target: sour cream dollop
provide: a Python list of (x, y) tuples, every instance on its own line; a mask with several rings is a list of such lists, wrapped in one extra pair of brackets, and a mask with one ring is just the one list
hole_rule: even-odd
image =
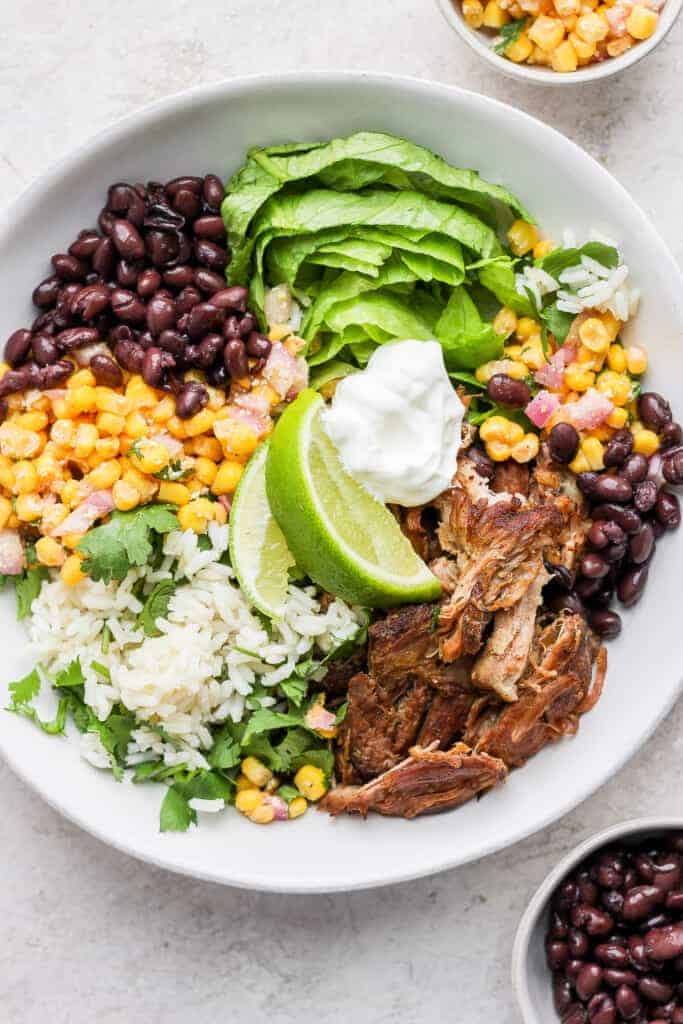
[(330, 407), (325, 411), (323, 422), (328, 435), (337, 448), (346, 471), (382, 502), (412, 507), (429, 502), (449, 486), (456, 469), (464, 407), (453, 388), (446, 372), (441, 346), (435, 341), (402, 340), (382, 345), (372, 355), (364, 371), (349, 375), (338, 384)]

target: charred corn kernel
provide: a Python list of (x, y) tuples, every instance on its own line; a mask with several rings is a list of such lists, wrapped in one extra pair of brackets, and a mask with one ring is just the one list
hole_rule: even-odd
[(621, 429), (628, 423), (628, 411), (622, 407), (620, 408), (615, 408), (605, 421), (608, 426), (615, 429)]
[(132, 404), (128, 397), (105, 386), (96, 386), (96, 407), (98, 412), (111, 413), (120, 416), (126, 416), (131, 412)]
[(48, 424), (48, 416), (42, 411), (32, 410), (19, 415), (15, 416), (13, 422), (18, 426), (26, 430), (39, 431), (43, 430)]
[(74, 437), (72, 442), (75, 456), (79, 459), (84, 459), (88, 457), (94, 449), (99, 437), (99, 433), (97, 428), (94, 424), (88, 423), (82, 423), (77, 426)]
[(70, 550), (74, 550), (82, 539), (83, 534), (75, 533), (70, 533), (62, 536), (62, 542), (64, 546)]
[(121, 476), (121, 467), (118, 461), (114, 460), (109, 460), (103, 462), (87, 474), (86, 481), (95, 489), (109, 489), (118, 481)]
[(215, 418), (215, 413), (207, 408), (204, 409), (185, 421), (186, 437), (194, 437), (208, 432), (212, 429)]
[(635, 39), (631, 36), (627, 34), (626, 35), (615, 39), (610, 39), (606, 45), (606, 50), (608, 55), (613, 58), (621, 55), (627, 51), (634, 45)]
[(565, 386), (574, 391), (583, 392), (592, 387), (595, 382), (595, 372), (586, 369), (578, 363), (575, 362), (568, 365), (565, 371), (564, 380)]
[(177, 482), (164, 482), (160, 483), (158, 494), (158, 500), (161, 502), (166, 502), (180, 506), (186, 505), (190, 500), (190, 492), (184, 484)]
[(533, 45), (526, 32), (521, 32), (517, 39), (508, 45), (504, 52), (505, 57), (515, 63), (523, 63), (529, 58), (533, 50)]
[(214, 521), (220, 525), (226, 525), (228, 518), (228, 511), (224, 504), (220, 502), (216, 502), (214, 505)]
[(188, 441), (185, 446), (186, 451), (190, 454), (209, 459), (214, 462), (219, 462), (223, 456), (223, 450), (220, 442), (216, 437), (210, 436), (201, 436)]
[(140, 502), (140, 495), (137, 489), (125, 480), (122, 479), (115, 482), (112, 489), (112, 495), (116, 508), (120, 511), (127, 511), (136, 507)]
[(591, 12), (582, 15), (578, 20), (576, 28), (577, 35), (588, 43), (596, 43), (605, 39), (609, 30), (609, 25), (605, 17), (595, 12)]
[(542, 239), (534, 245), (533, 253), (534, 259), (541, 259), (550, 254), (556, 247), (556, 243), (549, 239)]
[(580, 443), (580, 449), (586, 458), (590, 470), (596, 471), (604, 469), (604, 446), (601, 441), (594, 437), (587, 437)]
[(237, 793), (247, 790), (254, 790), (254, 785), (248, 778), (241, 773), (237, 778), (235, 784)]
[(36, 541), (36, 557), (42, 565), (48, 565), (52, 568), (57, 568), (65, 563), (67, 556), (67, 552), (55, 541), (50, 537), (41, 537), (39, 541)]
[(81, 569), (81, 560), (78, 555), (72, 554), (66, 558), (61, 568), (60, 573), (61, 578), (64, 583), (69, 586), (74, 585), (83, 580), (85, 576)]
[(28, 494), (38, 489), (38, 475), (35, 467), (33, 463), (28, 461), (20, 461), (15, 464), (14, 469), (15, 478), (14, 485), (14, 492), (17, 494)]
[(5, 497), (0, 497), (0, 529), (4, 529), (6, 526), (12, 514), (12, 506), (10, 501)]
[(77, 371), (70, 376), (66, 383), (66, 388), (72, 390), (84, 386), (94, 387), (96, 382), (95, 376), (89, 368), (84, 368)]
[(524, 380), (528, 375), (528, 369), (524, 362), (520, 360), (503, 359), (492, 361), (481, 366), (475, 372), (478, 380), (483, 383), (487, 383), (493, 375), (502, 373), (516, 380)]
[(624, 406), (629, 402), (632, 390), (632, 382), (627, 376), (615, 372), (611, 370), (605, 370), (597, 377), (596, 387), (598, 391), (605, 395), (617, 406)]
[(538, 370), (545, 364), (546, 360), (540, 335), (536, 335), (530, 337), (521, 347), (520, 360), (527, 369), (527, 376), (529, 370)]
[(626, 370), (627, 366), (626, 354), (623, 348), (620, 344), (612, 344), (609, 349), (607, 355), (607, 364), (610, 369), (620, 374)]
[(296, 797), (291, 800), (288, 806), (288, 815), (290, 819), (295, 819), (305, 814), (308, 807), (308, 801), (303, 797)]
[(166, 423), (166, 428), (171, 435), (178, 440), (184, 440), (187, 436), (185, 426), (185, 422), (174, 415)]
[(125, 433), (134, 440), (143, 437), (147, 434), (148, 426), (144, 416), (138, 411), (133, 411), (125, 417)]
[(65, 482), (60, 491), (60, 496), (63, 503), (68, 507), (72, 508), (82, 500), (82, 489), (78, 480), (70, 479)]
[(514, 255), (518, 256), (522, 256), (533, 249), (539, 239), (536, 227), (532, 224), (523, 220), (519, 219), (512, 224), (508, 230), (507, 235), (508, 242)]
[[(560, 45), (565, 35), (565, 27), (560, 19), (541, 14), (534, 22), (528, 32), (529, 37), (543, 52), (550, 53)], [(515, 256), (524, 254), (515, 252)]]
[(525, 435), (521, 441), (511, 447), (511, 455), (512, 459), (519, 463), (527, 463), (537, 456), (539, 451), (539, 437), (535, 434), (530, 432)]
[(51, 531), (65, 520), (69, 512), (68, 508), (59, 501), (54, 504), (47, 504), (44, 509), (41, 521), (41, 528), (43, 532)]
[(194, 466), (194, 472), (201, 482), (207, 486), (211, 486), (216, 476), (218, 467), (214, 461), (208, 458), (200, 457), (196, 459)]
[(296, 774), (294, 778), (294, 783), (297, 789), (305, 796), (308, 801), (314, 802), (320, 799), (325, 794), (326, 790), (324, 773), (316, 766), (308, 764), (301, 767)]
[(570, 73), (576, 71), (578, 66), (578, 57), (570, 41), (566, 39), (560, 43), (552, 53), (551, 61), (551, 65), (554, 71), (561, 73)]
[(218, 468), (211, 486), (211, 490), (215, 495), (232, 494), (235, 490), (242, 474), (243, 470), (243, 465), (238, 462), (230, 460), (224, 460)]
[(166, 467), (170, 460), (170, 454), (167, 448), (161, 443), (146, 439), (142, 439), (128, 451), (128, 455), (133, 465), (143, 473), (152, 474), (158, 473)]
[(14, 459), (33, 458), (44, 448), (45, 435), (40, 432), (26, 430), (13, 424), (9, 421), (5, 421), (0, 427), (0, 453)]
[(180, 507), (178, 514), (178, 520), (182, 530), (189, 530), (202, 535), (206, 530), (212, 515), (207, 515), (197, 507), (199, 503), (202, 499), (196, 499), (184, 506)]
[(150, 387), (145, 382), (140, 376), (133, 376), (128, 382), (125, 393), (127, 398), (130, 399), (133, 409), (149, 408), (155, 406), (159, 402), (156, 392)]
[(35, 461), (35, 467), (39, 482), (39, 487), (51, 484), (56, 480), (62, 477), (63, 473), (62, 467), (58, 461), (50, 454), (48, 454), (44, 451)]
[(637, 5), (632, 8), (626, 22), (626, 26), (629, 34), (634, 38), (640, 40), (644, 40), (650, 37), (656, 29), (659, 18), (656, 12), (642, 5)]
[(250, 814), (248, 816), (249, 820), (256, 824), (263, 825), (271, 823), (275, 817), (275, 809), (270, 803), (264, 801)]
[(246, 815), (251, 815), (263, 802), (263, 794), (258, 788), (254, 788), (253, 784), (249, 783), (249, 788), (243, 788), (237, 791), (235, 802), (236, 809)]
[(532, 318), (528, 317), (521, 317), (518, 321), (516, 329), (516, 336), (519, 341), (524, 341), (535, 335), (539, 335), (540, 331), (540, 324)]
[(626, 365), (629, 373), (636, 376), (641, 375), (647, 370), (648, 360), (647, 353), (639, 346), (628, 346), (625, 350)]
[(105, 435), (113, 435), (118, 436), (124, 431), (126, 422), (125, 417), (109, 412), (100, 412), (97, 417), (96, 422), (96, 427), (100, 434)]
[(510, 20), (510, 16), (499, 4), (496, 0), (490, 0), (485, 6), (482, 23), (484, 27), (496, 29), (500, 28)]
[(487, 453), (492, 460), (496, 462), (502, 462), (508, 460), (511, 456), (512, 446), (508, 443), (504, 441), (494, 439), (486, 442), (485, 447)]
[(250, 755), (241, 762), (241, 773), (252, 782), (254, 786), (261, 788), (267, 784), (274, 775), (260, 760)]
[(170, 396), (166, 396), (151, 410), (151, 417), (154, 422), (161, 423), (167, 422), (175, 413), (175, 402)]
[(580, 448), (576, 456), (569, 464), (570, 470), (575, 474), (586, 472), (590, 471), (590, 465), (586, 456)]
[(120, 441), (119, 437), (110, 436), (98, 438), (94, 450), (89, 457), (89, 461), (92, 468), (104, 461), (112, 458), (119, 454), (120, 448)]
[(493, 328), (496, 334), (506, 338), (516, 330), (518, 319), (516, 313), (509, 307), (503, 306), (496, 315), (493, 321)]
[(484, 9), (480, 0), (463, 0), (462, 8), (463, 16), (468, 25), (472, 28), (477, 29), (482, 26), (484, 14)]
[(610, 343), (610, 335), (608, 329), (601, 319), (594, 317), (589, 317), (581, 323), (578, 329), (578, 333), (582, 344), (593, 352), (598, 353), (602, 353), (608, 350)]
[(144, 475), (132, 467), (125, 470), (122, 477), (124, 481), (132, 486), (138, 491), (140, 498), (140, 503), (146, 503), (151, 500), (156, 494), (158, 490), (159, 482)]
[(245, 463), (253, 453), (258, 445), (259, 439), (256, 433), (250, 426), (235, 419), (227, 419), (214, 424), (214, 433), (222, 447), (221, 455), (229, 459), (232, 458)]
[(520, 425), (511, 420), (499, 415), (495, 415), (484, 421), (480, 428), (480, 437), (486, 442), (495, 440), (504, 442), (510, 445), (518, 443), (524, 436), (524, 430)]
[(633, 439), (633, 451), (639, 454), (649, 456), (655, 453), (658, 449), (660, 444), (658, 436), (654, 431), (641, 427), (632, 431)]
[(14, 510), (18, 519), (22, 522), (33, 522), (40, 518), (42, 514), (44, 503), (44, 499), (35, 494), (20, 494), (16, 500)]

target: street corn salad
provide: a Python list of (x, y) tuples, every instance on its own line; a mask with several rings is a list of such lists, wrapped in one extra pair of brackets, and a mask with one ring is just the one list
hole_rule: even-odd
[(545, 745), (571, 733), (599, 698), (607, 665), (604, 645), (622, 629), (613, 599), (630, 608), (642, 595), (658, 538), (681, 523), (678, 499), (669, 486), (683, 483), (683, 433), (664, 397), (643, 387), (648, 356), (632, 325), (640, 297), (617, 242), (597, 235), (549, 240), (513, 193), (408, 141), (377, 133), (253, 150), (225, 187), (216, 175), (110, 187), (95, 230), (82, 230), (32, 294), (38, 318), (8, 338), (0, 383), (0, 574), (13, 589), (37, 667), (10, 685), (9, 709), (53, 735), (77, 735), (84, 758), (124, 782), (162, 784), (160, 828), (178, 832), (231, 805), (257, 825), (300, 817), (313, 802), (332, 813), (414, 815), (455, 806), (497, 785)]
[(473, 30), (482, 30), (491, 36), (493, 51), (513, 63), (547, 67), (559, 73), (572, 73), (583, 67), (621, 56), (639, 43), (650, 38), (657, 29), (664, 0), (643, 0), (642, 4), (629, 0), (553, 0), (453, 0), (461, 3), (464, 20)]

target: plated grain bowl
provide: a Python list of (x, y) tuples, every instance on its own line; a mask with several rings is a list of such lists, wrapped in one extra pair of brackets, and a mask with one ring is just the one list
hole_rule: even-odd
[[(629, 609), (643, 594), (655, 548), (679, 525), (680, 433), (669, 398), (648, 385), (656, 359), (638, 329), (648, 290), (626, 259), (627, 242), (575, 220), (549, 230), (500, 175), (483, 176), (391, 131), (367, 131), (312, 143), (293, 135), (234, 151), (231, 174), (216, 162), (122, 178), (109, 162), (113, 181), (51, 253), (51, 273), (33, 288), (34, 316), (10, 325), (1, 380), (2, 571), (15, 592), (34, 664), (8, 686), (13, 728), (57, 749), (78, 747), (91, 782), (110, 774), (121, 806), (157, 806), (158, 842), (174, 847), (252, 829), (260, 835), (294, 835), (310, 818), (377, 814), (434, 828), (429, 812), (458, 808), (464, 824), (497, 804), (537, 762), (579, 741), (611, 677), (605, 644), (623, 631), (618, 603)], [(371, 820), (343, 834), (371, 836)]]

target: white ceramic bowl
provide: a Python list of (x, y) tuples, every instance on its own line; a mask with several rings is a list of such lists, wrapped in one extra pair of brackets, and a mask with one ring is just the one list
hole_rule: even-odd
[(447, 22), (461, 38), (475, 53), (498, 71), (517, 80), (544, 86), (568, 86), (585, 84), (598, 81), (620, 73), (637, 63), (662, 42), (673, 26), (681, 10), (683, 0), (667, 0), (662, 10), (656, 31), (650, 38), (635, 45), (622, 56), (608, 59), (601, 63), (590, 64), (571, 73), (559, 73), (547, 67), (515, 63), (494, 52), (492, 48), (492, 38), (489, 33), (472, 29), (466, 22), (462, 14), (461, 0), (435, 0)]
[[(654, 366), (650, 379), (683, 412), (683, 283), (675, 263), (651, 224), (621, 186), (601, 167), (566, 138), (523, 113), (483, 97), (433, 83), (379, 75), (329, 73), (242, 79), (205, 87), (158, 103), (100, 133), (30, 187), (0, 221), (0, 264), (3, 268), (3, 301), (0, 305), (0, 339), (31, 319), (31, 288), (48, 272), (48, 255), (67, 246), (80, 228), (94, 223), (109, 182), (119, 180), (167, 179), (183, 172), (215, 171), (226, 177), (242, 162), (247, 146), (340, 135), (362, 128), (382, 129), (412, 138), (516, 191), (553, 237), (570, 224), (582, 235), (592, 226), (623, 242), (624, 255), (645, 295), (637, 331), (651, 348)], [(155, 863), (203, 878), (260, 889), (304, 891), (351, 889), (408, 879), (470, 861), (515, 842), (566, 813), (614, 773), (648, 736), (678, 695), (683, 636), (678, 623), (683, 534), (663, 540), (645, 600), (625, 618), (625, 633), (611, 648), (606, 693), (596, 709), (583, 720), (578, 736), (543, 751), (499, 790), (456, 811), (411, 821), (378, 818), (335, 820), (313, 812), (291, 825), (256, 828), (236, 813), (206, 817), (196, 833), (160, 835), (156, 826), (161, 793), (155, 786), (125, 787), (80, 760), (75, 744), (45, 736), (26, 721), (0, 712), (0, 750), (14, 769), (61, 812), (113, 846)], [(0, 642), (5, 652), (0, 678), (0, 705), (6, 704), (5, 685), (32, 667), (9, 595), (1, 595)]]
[(683, 829), (683, 817), (653, 818), (636, 819), (611, 826), (587, 839), (566, 855), (544, 880), (532, 898), (520, 922), (514, 941), (512, 959), (512, 982), (524, 1024), (550, 1024), (559, 1019), (553, 1005), (552, 990), (552, 976), (546, 964), (544, 945), (549, 901), (556, 887), (579, 863), (596, 850), (609, 843), (623, 840), (630, 844), (647, 835)]

